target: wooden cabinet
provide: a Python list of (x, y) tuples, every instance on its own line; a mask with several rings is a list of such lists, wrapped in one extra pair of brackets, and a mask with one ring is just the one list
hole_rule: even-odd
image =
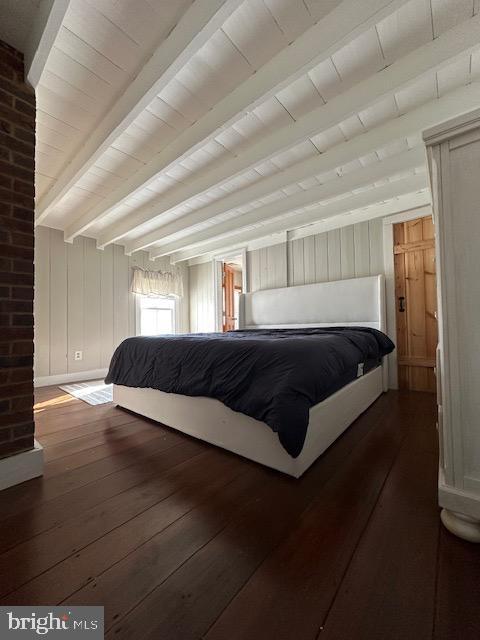
[(437, 290), (439, 345), (437, 355), (437, 366), (439, 417), (438, 423), (440, 448), (439, 503), (443, 507), (442, 520), (446, 527), (454, 533), (468, 540), (480, 542), (480, 109), (425, 132), (436, 230)]

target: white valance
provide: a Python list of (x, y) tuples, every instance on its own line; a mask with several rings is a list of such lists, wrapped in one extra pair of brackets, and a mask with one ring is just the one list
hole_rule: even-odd
[(170, 296), (183, 297), (183, 279), (182, 274), (179, 268), (172, 266), (169, 271), (153, 271), (145, 270), (139, 267), (134, 267), (131, 289), (131, 292), (151, 297), (162, 296)]

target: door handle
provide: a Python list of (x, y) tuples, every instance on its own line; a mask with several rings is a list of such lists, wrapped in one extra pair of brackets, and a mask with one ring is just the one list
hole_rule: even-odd
[(405, 298), (404, 296), (400, 296), (398, 299), (399, 305), (399, 309), (398, 307), (399, 312), (405, 312)]

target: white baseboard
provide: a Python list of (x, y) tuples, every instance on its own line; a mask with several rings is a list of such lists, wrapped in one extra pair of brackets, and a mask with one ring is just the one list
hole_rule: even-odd
[(439, 502), (440, 506), (450, 511), (466, 515), (476, 519), (480, 519), (480, 495), (466, 489), (459, 489), (440, 482), (439, 485)]
[(36, 377), (34, 380), (34, 386), (37, 387), (51, 386), (56, 385), (87, 380), (100, 379), (105, 377), (108, 372), (108, 368), (94, 370), (84, 371), (47, 376)]
[(13, 486), (42, 475), (44, 462), (43, 447), (35, 440), (34, 446), (31, 450), (0, 459), (0, 490)]

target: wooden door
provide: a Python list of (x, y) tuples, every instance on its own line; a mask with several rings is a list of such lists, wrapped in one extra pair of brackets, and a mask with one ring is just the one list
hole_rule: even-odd
[(223, 285), (223, 332), (229, 331), (235, 329), (235, 314), (234, 293), (235, 289), (234, 282), (234, 269), (226, 263), (223, 263), (223, 275), (222, 279)]
[(428, 216), (422, 218), (394, 225), (394, 255), (396, 300), (397, 348), (399, 387), (405, 389), (435, 392), (436, 385), (434, 372), (436, 349), (438, 339), (436, 313), (436, 281), (434, 235), (434, 228), (432, 218)]

